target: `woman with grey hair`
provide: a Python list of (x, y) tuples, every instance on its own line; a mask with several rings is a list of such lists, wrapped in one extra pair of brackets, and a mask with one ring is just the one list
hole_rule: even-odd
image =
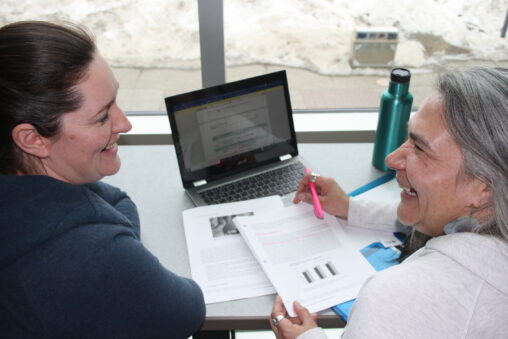
[[(396, 178), (402, 190), (399, 205), (389, 206), (358, 198), (349, 198), (332, 178), (318, 177), (316, 182), (323, 207), (327, 212), (348, 220), (349, 225), (377, 225), (381, 228), (394, 227), (400, 222), (425, 235), (430, 239), (400, 264), (372, 276), (363, 286), (354, 305), (343, 338), (500, 338), (508, 335), (508, 213), (508, 69), (496, 68), (472, 68), (467, 70), (446, 72), (439, 77), (437, 89), (409, 121), (409, 139), (386, 158), (386, 164), (397, 172)], [(272, 328), (279, 339), (294, 338), (303, 339), (327, 337), (314, 321), (315, 316), (297, 302), (293, 305), (298, 317), (289, 318), (281, 299), (277, 297), (271, 315), (273, 319)], [(294, 202), (313, 202), (307, 189), (310, 175), (302, 179)]]

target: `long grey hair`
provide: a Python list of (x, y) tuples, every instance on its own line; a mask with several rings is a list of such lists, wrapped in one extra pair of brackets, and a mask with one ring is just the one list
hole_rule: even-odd
[[(449, 132), (458, 144), (462, 151), (464, 163), (464, 174), (481, 179), (491, 188), (491, 200), (488, 205), (479, 207), (490, 210), (490, 216), (488, 220), (474, 227), (472, 231), (476, 233), (493, 235), (508, 242), (508, 69), (499, 68), (475, 67), (462, 70), (452, 70), (442, 74), (438, 78), (436, 87), (444, 106), (444, 116)], [(423, 247), (431, 237), (414, 229), (406, 242), (399, 260), (402, 261), (419, 248)]]
[(500, 68), (475, 67), (466, 70), (454, 71), (449, 71), (441, 75), (438, 80), (437, 88), (442, 97), (444, 106), (444, 116), (449, 131), (462, 150), (464, 162), (464, 171), (468, 175), (478, 178), (488, 184), (491, 190), (491, 200), (488, 206), (482, 207), (490, 209), (490, 218), (475, 228), (473, 232), (492, 235), (508, 241), (508, 69)]

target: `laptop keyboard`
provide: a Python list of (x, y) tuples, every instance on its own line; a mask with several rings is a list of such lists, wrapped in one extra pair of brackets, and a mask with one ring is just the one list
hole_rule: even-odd
[(251, 199), (274, 195), (284, 195), (296, 191), (299, 182), (304, 175), (305, 169), (301, 163), (298, 162), (293, 164), (266, 172), (228, 184), (210, 189), (199, 193), (207, 204), (213, 204), (231, 202)]

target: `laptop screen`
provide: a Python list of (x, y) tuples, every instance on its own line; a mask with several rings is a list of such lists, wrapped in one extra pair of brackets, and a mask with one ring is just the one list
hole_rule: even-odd
[(279, 160), (280, 156), (288, 154), (297, 155), (297, 150), (288, 88), (285, 70), (260, 76), (165, 98), (165, 100), (181, 174), (185, 187), (192, 187), (192, 183), (204, 179), (208, 182)]

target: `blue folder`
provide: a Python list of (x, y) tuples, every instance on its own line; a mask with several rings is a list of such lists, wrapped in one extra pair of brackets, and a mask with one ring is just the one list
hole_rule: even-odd
[[(390, 247), (385, 247), (379, 242), (375, 242), (360, 250), (360, 251), (368, 261), (372, 265), (376, 271), (380, 271), (392, 266), (398, 264), (398, 259), (400, 255), (400, 252)], [(354, 304), (355, 299), (339, 304), (331, 308), (333, 311), (340, 316), (343, 320), (347, 322), (348, 317), (353, 304)]]

